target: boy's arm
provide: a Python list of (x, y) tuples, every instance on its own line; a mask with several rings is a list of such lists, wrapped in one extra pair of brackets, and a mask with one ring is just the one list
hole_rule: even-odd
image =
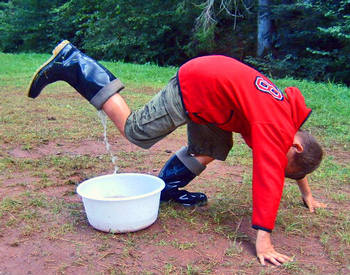
[(253, 152), (253, 168), (252, 191), (253, 202), (252, 227), (257, 230), (256, 247), (257, 257), (263, 266), (267, 260), (276, 266), (291, 260), (288, 256), (278, 253), (274, 248), (271, 242), (271, 233), (274, 228), (275, 222), (283, 189), (285, 174), (285, 168), (287, 164), (287, 159), (286, 154), (288, 150), (288, 145), (286, 145), (283, 138), (284, 136), (275, 126), (268, 123), (253, 123), (251, 130), (251, 141), (250, 145)]
[(308, 181), (307, 177), (305, 176), (303, 179), (299, 180), (297, 180), (297, 183), (300, 191), (302, 195), (302, 198), (307, 207), (309, 208), (310, 212), (314, 212), (314, 209), (317, 208), (323, 208), (327, 207), (327, 205), (323, 203), (319, 202), (313, 198), (312, 194)]
[(271, 242), (271, 233), (261, 230), (257, 230), (256, 246), (256, 250), (257, 256), (259, 260), (262, 265), (265, 265), (265, 260), (269, 261), (273, 264), (278, 266), (284, 263), (292, 260), (291, 258), (285, 255), (278, 253), (274, 248)]

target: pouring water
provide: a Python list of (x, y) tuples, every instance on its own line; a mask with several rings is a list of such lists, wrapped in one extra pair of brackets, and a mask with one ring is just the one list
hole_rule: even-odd
[(112, 153), (109, 142), (108, 143), (107, 130), (107, 115), (102, 111), (104, 110), (100, 110), (99, 112), (98, 110), (98, 117), (99, 117), (104, 129), (104, 141), (106, 148), (106, 149), (109, 154), (111, 158), (111, 160), (114, 166), (114, 174), (116, 174), (119, 169), (119, 168), (116, 164), (117, 157)]

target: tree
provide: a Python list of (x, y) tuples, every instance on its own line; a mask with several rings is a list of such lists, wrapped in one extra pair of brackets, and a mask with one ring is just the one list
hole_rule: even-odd
[(350, 0), (335, 1), (324, 14), (323, 16), (329, 20), (326, 26), (318, 27), (321, 37), (326, 40), (334, 41), (333, 45), (337, 45), (332, 47), (313, 48), (307, 48), (310, 52), (319, 58), (326, 57), (332, 60), (328, 65), (327, 70), (330, 78), (336, 81), (342, 81), (349, 85), (350, 85), (349, 73), (350, 71), (350, 55), (349, 57), (350, 49)]
[(350, 0), (170, 0), (166, 1), (158, 0), (151, 1), (137, 0), (0, 0), (0, 51), (13, 52), (25, 51), (48, 52), (60, 39), (68, 39), (89, 54), (98, 59), (117, 60), (140, 63), (153, 62), (162, 65), (178, 65), (190, 58), (208, 54), (224, 54), (245, 61), (260, 70), (277, 77), (291, 76), (316, 80), (326, 80), (343, 81), (349, 84), (350, 58)]
[(257, 56), (260, 57), (267, 51), (271, 48), (271, 20), (270, 11), (269, 0), (259, 0), (258, 3), (258, 14), (257, 19), (258, 17), (257, 30)]
[(247, 61), (265, 73), (271, 74), (275, 77), (285, 77), (286, 75), (320, 81), (325, 81), (327, 80), (349, 82), (347, 75), (348, 75), (350, 63), (349, 56), (349, 32), (350, 0), (331, 0), (327, 1), (317, 0), (283, 0), (282, 2), (277, 0), (270, 0), (270, 16), (273, 29), (271, 33), (271, 50), (260, 58), (252, 56)]
[(194, 42), (198, 41), (197, 46), (200, 54), (220, 53), (233, 56), (242, 60), (247, 55), (251, 55), (254, 50), (256, 42), (255, 36), (256, 30), (255, 11), (254, 0), (205, 0), (200, 6), (202, 11), (196, 19), (196, 23), (194, 33)]
[(46, 50), (51, 47), (49, 42), (54, 28), (51, 23), (51, 8), (63, 1), (57, 0), (13, 0), (11, 1), (1, 3), (2, 12), (0, 14), (0, 23), (1, 21), (0, 30), (0, 50), (5, 51), (30, 51), (34, 50), (41, 51)]

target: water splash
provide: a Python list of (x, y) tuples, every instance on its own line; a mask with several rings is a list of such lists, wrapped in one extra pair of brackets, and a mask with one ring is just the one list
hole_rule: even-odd
[(106, 147), (106, 149), (109, 154), (111, 158), (111, 160), (114, 166), (114, 174), (116, 174), (119, 169), (119, 168), (116, 164), (117, 157), (112, 153), (109, 142), (108, 143), (107, 130), (107, 116), (102, 109), (101, 111), (98, 111), (98, 117), (99, 117), (104, 129), (104, 143)]

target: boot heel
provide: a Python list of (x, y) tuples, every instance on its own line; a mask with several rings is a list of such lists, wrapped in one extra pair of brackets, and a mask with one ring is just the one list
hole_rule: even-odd
[(56, 56), (59, 54), (59, 53), (64, 47), (70, 43), (68, 40), (66, 40), (62, 41), (59, 45), (58, 44), (52, 52), (53, 55)]

